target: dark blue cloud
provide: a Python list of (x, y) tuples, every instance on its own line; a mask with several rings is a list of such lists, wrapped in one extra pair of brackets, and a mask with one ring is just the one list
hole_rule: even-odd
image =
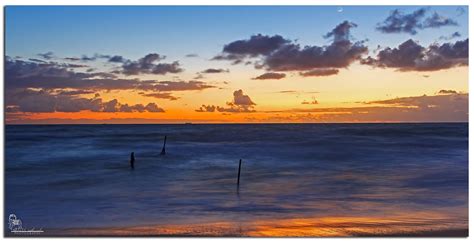
[(377, 30), (383, 33), (408, 33), (413, 35), (417, 34), (418, 30), (429, 28), (439, 28), (445, 26), (456, 26), (458, 25), (456, 21), (450, 18), (442, 16), (435, 11), (431, 16), (425, 18), (426, 13), (428, 12), (428, 8), (421, 8), (411, 13), (405, 14), (401, 10), (397, 9), (391, 12), (389, 16), (381, 23), (377, 23), (376, 30)]

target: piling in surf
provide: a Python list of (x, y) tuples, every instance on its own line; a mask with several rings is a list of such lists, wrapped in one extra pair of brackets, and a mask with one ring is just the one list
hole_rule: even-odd
[(242, 159), (240, 159), (239, 162), (238, 174), (237, 179), (237, 188), (239, 188), (240, 182), (241, 167)]
[(134, 152), (131, 152), (130, 159), (130, 163), (131, 169), (134, 169), (134, 165), (135, 161)]
[(166, 135), (164, 138), (164, 141), (161, 153), (159, 154), (161, 155), (165, 155), (166, 153), (166, 149), (165, 151), (167, 137)]

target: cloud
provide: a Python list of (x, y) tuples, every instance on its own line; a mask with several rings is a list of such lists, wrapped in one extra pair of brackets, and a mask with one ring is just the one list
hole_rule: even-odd
[(308, 101), (304, 100), (306, 101), (301, 102), (301, 104), (308, 105), (314, 105), (319, 104), (317, 100)]
[(205, 76), (200, 73), (196, 73), (198, 74), (192, 79), (198, 80), (199, 79), (203, 79), (204, 77)]
[(322, 37), (327, 38), (333, 38), (333, 41), (336, 42), (348, 40), (350, 36), (350, 29), (358, 26), (357, 25), (357, 24), (348, 21), (344, 21), (333, 29), (333, 30), (329, 32), (325, 35)]
[(279, 91), (276, 93), (299, 93), (295, 90), (284, 90), (283, 91)]
[(54, 53), (50, 51), (49, 52), (36, 54), (39, 56), (47, 60), (49, 60), (53, 58), (54, 57)]
[(280, 117), (283, 121), (294, 120), (298, 121), (303, 119), (302, 115), (310, 117), (304, 121), (311, 122), (405, 122), (468, 122), (468, 94), (459, 94), (454, 94), (427, 96), (427, 95), (380, 100), (365, 102), (366, 106), (358, 107), (336, 108), (312, 108), (272, 111), (272, 113), (281, 113), (286, 114), (290, 113), (290, 116), (284, 117)]
[(191, 58), (195, 57), (199, 57), (197, 56), (199, 55), (193, 53), (185, 55), (185, 57)]
[(55, 67), (72, 68), (80, 68), (89, 67), (88, 65), (80, 64), (62, 63), (55, 62), (51, 61), (46, 61), (34, 58), (29, 58), (28, 61), (39, 63), (44, 67), (50, 66), (52, 67), (57, 66)]
[(122, 64), (122, 73), (126, 75), (152, 74), (163, 75), (170, 73), (179, 73), (183, 71), (178, 61), (170, 63), (156, 63), (166, 58), (165, 57), (155, 53), (151, 53), (136, 61), (131, 61), (129, 60)]
[(436, 12), (434, 12), (433, 15), (425, 19), (423, 23), (423, 28), (439, 28), (445, 26), (458, 26), (458, 23), (452, 19), (440, 15)]
[(383, 23), (378, 23), (376, 29), (384, 33), (402, 33), (400, 32), (408, 33), (413, 35), (417, 33), (416, 29), (422, 28), (422, 25), (419, 23), (424, 16), (426, 12), (426, 8), (421, 8), (410, 14), (405, 14), (397, 9), (392, 11), (389, 16), (385, 19)]
[(143, 93), (142, 91), (141, 95), (147, 97), (151, 97), (159, 99), (164, 99), (173, 100), (178, 100), (179, 98), (174, 96), (170, 93), (166, 92), (148, 93)]
[(203, 105), (198, 109), (194, 111), (198, 112), (215, 112), (234, 113), (238, 113), (255, 112), (254, 108), (256, 104), (256, 103), (253, 102), (249, 96), (244, 94), (242, 90), (238, 90), (233, 92), (233, 100), (229, 102), (226, 103), (226, 107), (217, 106), (211, 105)]
[(455, 32), (448, 36), (442, 36), (438, 38), (441, 40), (452, 40), (452, 39), (461, 37), (461, 34), (460, 33), (456, 31), (457, 32)]
[(158, 105), (154, 103), (149, 103), (145, 106), (145, 110), (149, 112), (164, 112), (164, 110), (162, 108), (158, 107)]
[[(201, 81), (167, 81), (128, 79), (117, 78), (114, 74), (103, 72), (79, 72), (69, 69), (72, 65), (67, 63), (24, 61), (5, 57), (5, 100), (7, 112), (76, 112), (87, 110), (94, 112), (159, 112), (164, 111), (155, 104), (139, 104), (131, 105), (112, 100), (104, 102), (96, 92), (100, 91), (121, 90), (140, 90), (147, 96), (172, 100), (178, 99), (169, 92), (178, 91), (202, 90), (216, 87)], [(96, 93), (93, 98), (86, 98), (82, 95), (90, 95)], [(156, 92), (146, 94), (144, 92)]]
[(74, 57), (65, 57), (64, 60), (73, 61), (80, 61), (81, 59), (82, 58)]
[(407, 14), (398, 9), (392, 11), (388, 17), (381, 23), (377, 23), (376, 30), (377, 30), (383, 33), (408, 33), (412, 35), (417, 34), (417, 31), (428, 28), (438, 28), (444, 26), (454, 26), (458, 25), (457, 22), (452, 19), (442, 16), (435, 12), (430, 16), (426, 18), (424, 18), (428, 10), (427, 8), (421, 8), (411, 13)]
[(60, 95), (68, 95), (73, 96), (80, 95), (93, 94), (96, 92), (92, 90), (59, 90), (58, 93)]
[(60, 67), (69, 68), (84, 68), (89, 67), (88, 65), (80, 64), (63, 63), (54, 63), (50, 62), (50, 64)]
[(343, 68), (348, 66), (356, 60), (360, 59), (363, 54), (367, 53), (368, 48), (361, 43), (354, 44), (349, 41), (340, 41), (338, 42), (334, 42), (329, 46), (322, 47), (316, 46), (306, 46), (302, 48), (298, 45), (287, 45), (273, 53), (264, 60), (264, 65), (268, 70), (277, 71), (302, 71), (311, 70), (317, 68)]
[(276, 79), (278, 80), (283, 78), (287, 76), (285, 75), (287, 74), (283, 73), (267, 72), (269, 73), (265, 73), (254, 78), (251, 79), (257, 80), (261, 80)]
[(316, 69), (305, 72), (301, 72), (299, 73), (300, 75), (305, 77), (316, 76), (326, 76), (335, 75), (339, 73), (339, 69), (323, 68), (321, 69)]
[(243, 94), (243, 92), (242, 90), (238, 90), (233, 93), (234, 99), (232, 103), (232, 104), (242, 106), (251, 106), (256, 105), (251, 99), (248, 95)]
[(42, 60), (34, 58), (30, 58), (27, 60), (34, 62), (43, 63), (47, 63), (47, 61)]
[(467, 103), (468, 95), (455, 92), (451, 90), (442, 90), (437, 94), (448, 94), (444, 95), (426, 96), (428, 95), (409, 97), (405, 97), (383, 100), (379, 100), (375, 101), (365, 102), (365, 104), (380, 104), (387, 105), (391, 107), (402, 107), (415, 109), (419, 111), (430, 110), (430, 109), (439, 111), (440, 110), (448, 112), (452, 109), (456, 110), (460, 108), (464, 109), (465, 108), (464, 112), (467, 112)]
[(216, 106), (212, 105), (203, 105), (198, 109), (194, 111), (199, 112), (215, 112), (216, 110)]
[(138, 83), (135, 88), (143, 90), (162, 91), (166, 92), (173, 91), (187, 91), (202, 90), (210, 88), (215, 88), (215, 86), (204, 83), (206, 82), (198, 81), (141, 81), (139, 85)]
[(114, 74), (102, 72), (78, 72), (67, 69), (65, 65), (54, 63), (48, 63), (46, 64), (12, 59), (7, 57), (5, 64), (5, 86), (7, 89), (24, 88), (37, 88), (48, 89), (63, 88), (89, 90), (119, 90), (134, 89), (146, 91), (179, 91), (202, 90), (216, 87), (201, 81), (159, 81), (153, 80), (141, 81), (137, 79), (125, 79), (117, 78)]
[(123, 56), (116, 55), (111, 57), (108, 60), (108, 62), (119, 63), (124, 63), (128, 61), (128, 60), (123, 57)]
[(308, 71), (319, 68), (345, 68), (368, 52), (368, 48), (364, 45), (364, 41), (351, 42), (350, 30), (356, 27), (356, 24), (348, 21), (344, 21), (322, 37), (332, 40), (331, 44), (326, 46), (302, 46), (278, 35), (272, 36), (261, 35), (261, 34), (251, 36), (250, 39), (234, 41), (224, 47), (221, 55), (213, 58), (219, 60), (225, 59), (234, 61), (233, 64), (244, 63), (245, 58), (259, 58), (255, 65), (255, 69), (265, 69), (271, 72), (302, 71)]
[(97, 95), (92, 98), (86, 98), (76, 97), (75, 95), (53, 94), (50, 92), (43, 90), (24, 89), (16, 92), (12, 92), (8, 94), (7, 105), (7, 111), (12, 112), (44, 113), (57, 112), (78, 112), (82, 111), (103, 112), (164, 112), (164, 110), (160, 108), (154, 103), (150, 103), (145, 106), (141, 104), (132, 105), (122, 104), (115, 99), (105, 102), (100, 98)]
[(223, 69), (210, 68), (202, 71), (201, 72), (201, 73), (208, 74), (222, 73), (226, 73), (230, 71), (229, 70)]
[(445, 90), (444, 89), (440, 90), (437, 94), (443, 95), (446, 94), (450, 94), (448, 95), (453, 94), (458, 94), (458, 92), (454, 90)]
[(223, 50), (224, 56), (218, 56), (217, 59), (226, 59), (233, 60), (242, 58), (247, 57), (255, 57), (259, 55), (267, 55), (273, 51), (274, 51), (290, 41), (286, 39), (279, 35), (269, 36), (260, 34), (256, 35), (252, 35), (249, 40), (238, 40), (230, 43), (224, 46)]
[(97, 53), (92, 56), (82, 55), (83, 56), (79, 59), (82, 61), (86, 61), (84, 62), (91, 61), (96, 61), (98, 59), (107, 59), (111, 58), (110, 55), (98, 54)]
[(433, 44), (428, 47), (423, 47), (411, 39), (409, 39), (395, 48), (387, 48), (380, 50), (375, 58), (371, 57), (361, 60), (361, 63), (383, 68), (395, 68), (401, 71), (435, 71), (460, 66), (468, 66), (468, 39), (461, 41), (457, 41), (455, 44), (447, 43), (441, 45)]

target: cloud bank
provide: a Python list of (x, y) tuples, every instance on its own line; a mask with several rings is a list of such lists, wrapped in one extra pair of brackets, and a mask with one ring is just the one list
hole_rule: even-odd
[(344, 21), (322, 37), (333, 41), (328, 46), (302, 46), (279, 35), (269, 36), (260, 34), (252, 36), (248, 39), (234, 41), (224, 46), (221, 54), (213, 58), (215, 60), (232, 60), (233, 64), (244, 63), (249, 59), (259, 59), (254, 66), (258, 69), (265, 69), (271, 72), (311, 71), (318, 72), (318, 70), (334, 69), (345, 68), (355, 61), (360, 60), (362, 56), (368, 52), (368, 50), (363, 41), (351, 42), (350, 29), (357, 27), (354, 22)]
[(360, 60), (362, 64), (370, 65), (375, 67), (388, 68), (394, 68), (400, 71), (436, 71), (461, 66), (468, 66), (468, 52), (469, 40), (467, 39), (453, 43), (445, 43), (441, 45), (433, 44), (427, 47), (423, 47), (413, 40), (409, 39), (395, 48), (386, 48), (379, 51), (376, 57), (370, 57)]

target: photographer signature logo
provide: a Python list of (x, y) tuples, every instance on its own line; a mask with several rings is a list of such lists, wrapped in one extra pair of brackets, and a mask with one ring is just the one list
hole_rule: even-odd
[(32, 234), (45, 232), (41, 229), (34, 229), (36, 228), (31, 229), (27, 229), (23, 228), (22, 223), (22, 221), (14, 214), (10, 214), (9, 217), (9, 228), (12, 233), (19, 234)]

